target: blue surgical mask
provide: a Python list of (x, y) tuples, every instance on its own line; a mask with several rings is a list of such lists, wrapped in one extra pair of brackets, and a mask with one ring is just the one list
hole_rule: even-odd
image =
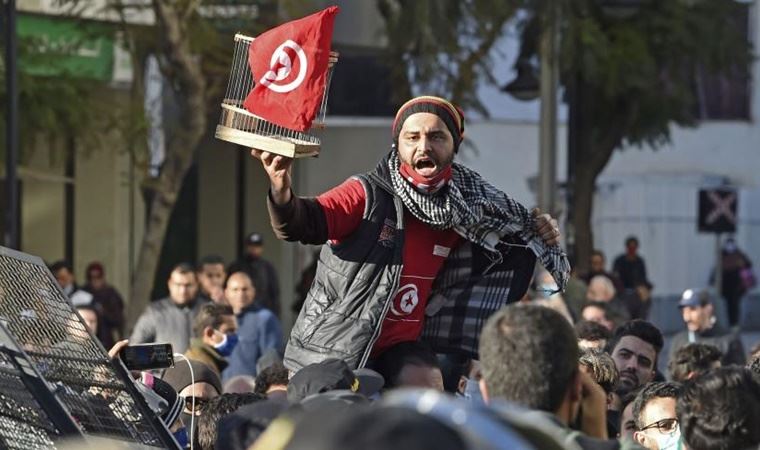
[(484, 403), (480, 389), (478, 380), (470, 378), (469, 377), (466, 381), (463, 397), (469, 401), (476, 403)]
[(187, 448), (189, 445), (189, 440), (187, 432), (187, 429), (183, 427), (172, 433), (175, 439), (178, 443), (181, 449)]
[(238, 336), (236, 333), (232, 333), (228, 334), (219, 332), (215, 330), (217, 333), (223, 334), (223, 338), (221, 342), (217, 344), (214, 344), (214, 347), (221, 356), (226, 357), (230, 356), (238, 342)]

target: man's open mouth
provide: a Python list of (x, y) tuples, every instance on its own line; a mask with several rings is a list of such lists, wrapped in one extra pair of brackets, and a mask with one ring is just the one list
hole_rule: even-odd
[(423, 176), (428, 177), (432, 176), (435, 174), (437, 167), (436, 163), (430, 158), (426, 157), (423, 157), (416, 160), (414, 164), (414, 168), (417, 173)]

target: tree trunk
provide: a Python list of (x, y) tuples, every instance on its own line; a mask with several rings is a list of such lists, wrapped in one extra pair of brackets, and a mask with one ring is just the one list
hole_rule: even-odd
[(187, 11), (178, 10), (176, 6), (162, 0), (154, 0), (153, 6), (157, 16), (158, 35), (162, 37), (162, 56), (167, 64), (162, 69), (176, 90), (181, 128), (167, 141), (166, 157), (156, 184), (144, 235), (142, 240), (137, 263), (132, 281), (130, 300), (127, 306), (127, 324), (129, 330), (148, 304), (168, 223), (186, 173), (192, 164), (193, 153), (203, 137), (207, 129), (206, 82), (200, 67), (200, 63), (190, 49), (187, 25), (191, 14)]
[[(573, 222), (575, 237), (576, 264), (575, 269), (578, 274), (584, 274), (589, 271), (590, 257), (594, 247), (591, 221), (596, 179), (609, 162), (615, 149), (621, 144), (624, 131), (630, 122), (622, 117), (619, 124), (603, 133), (590, 127), (578, 131), (581, 135), (579, 139), (581, 145), (575, 156), (575, 176), (572, 189), (574, 193), (570, 207), (573, 208)], [(591, 136), (604, 135), (594, 143), (590, 143)], [(635, 113), (631, 110), (623, 117), (630, 117)]]
[(570, 206), (573, 210), (572, 224), (575, 231), (575, 269), (578, 274), (585, 274), (589, 269), (589, 265), (592, 249), (593, 251), (593, 233), (591, 224), (591, 220), (593, 209), (593, 198), (595, 187), (596, 176), (586, 167), (579, 165), (575, 175), (573, 186), (574, 195)]

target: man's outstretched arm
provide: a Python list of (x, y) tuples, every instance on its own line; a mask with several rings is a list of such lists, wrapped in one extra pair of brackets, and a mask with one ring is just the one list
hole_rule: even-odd
[(324, 212), (320, 206), (315, 200), (301, 198), (293, 194), (291, 172), (293, 159), (276, 154), (253, 149), (250, 154), (260, 160), (270, 180), (270, 188), (267, 198), (267, 204), (274, 233), (280, 239), (291, 241), (299, 241), (306, 244), (323, 244), (327, 239), (327, 224)]

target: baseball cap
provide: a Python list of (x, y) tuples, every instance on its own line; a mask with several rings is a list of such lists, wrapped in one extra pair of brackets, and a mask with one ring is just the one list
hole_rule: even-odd
[(369, 369), (360, 369), (353, 372), (345, 361), (335, 358), (331, 358), (318, 363), (308, 365), (297, 372), (291, 379), (288, 385), (288, 401), (295, 403), (300, 402), (310, 395), (338, 390), (346, 390), (369, 397), (377, 393), (384, 384), (384, 378), (379, 374)]
[(257, 232), (252, 232), (247, 236), (246, 240), (246, 244), (249, 245), (262, 245), (263, 243), (263, 238), (261, 234)]
[(709, 293), (706, 289), (686, 289), (683, 293), (679, 302), (678, 306), (679, 308), (690, 307), (704, 306), (711, 303), (711, 297)]

